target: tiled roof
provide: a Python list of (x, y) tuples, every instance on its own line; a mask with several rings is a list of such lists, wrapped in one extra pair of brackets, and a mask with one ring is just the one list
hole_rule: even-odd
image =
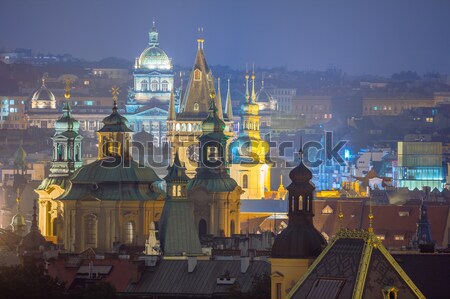
[(130, 284), (126, 290), (127, 293), (161, 295), (172, 295), (184, 296), (195, 295), (199, 297), (227, 294), (232, 285), (218, 284), (216, 279), (222, 276), (228, 271), (231, 278), (236, 278), (235, 284), (238, 284), (243, 292), (249, 291), (252, 287), (252, 283), (253, 277), (257, 274), (270, 273), (270, 265), (267, 261), (251, 260), (246, 273), (241, 273), (241, 262), (238, 260), (198, 260), (195, 270), (191, 273), (188, 272), (188, 260), (161, 260), (154, 269), (147, 267), (142, 277), (138, 283), (134, 284)]

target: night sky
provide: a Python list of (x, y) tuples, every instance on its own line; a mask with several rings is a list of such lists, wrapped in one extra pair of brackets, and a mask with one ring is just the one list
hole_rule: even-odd
[(403, 70), (413, 70), (423, 73), (433, 71), (450, 74), (450, 0), (312, 0), (308, 1), (288, 0), (231, 0), (227, 1), (209, 0), (164, 0), (160, 1), (140, 0), (0, 0), (0, 48), (13, 49), (17, 47), (30, 48), (37, 52), (60, 54), (69, 53), (79, 58), (94, 60), (112, 56), (133, 60), (147, 45), (149, 29), (154, 17), (160, 34), (161, 46), (177, 65), (190, 66), (195, 58), (197, 29), (200, 25), (205, 28), (205, 51), (209, 63), (227, 65), (242, 69), (247, 61), (261, 67), (286, 66), (291, 70), (323, 70), (331, 64), (350, 74), (375, 74), (386, 75)]

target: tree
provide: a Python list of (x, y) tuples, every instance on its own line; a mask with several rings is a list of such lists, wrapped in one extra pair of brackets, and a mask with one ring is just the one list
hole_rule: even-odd
[(22, 299), (58, 299), (64, 297), (64, 283), (50, 276), (44, 268), (44, 267), (40, 265), (31, 264), (26, 266), (21, 265), (8, 267), (4, 266), (0, 266), (0, 293), (2, 298), (7, 299), (21, 298)]

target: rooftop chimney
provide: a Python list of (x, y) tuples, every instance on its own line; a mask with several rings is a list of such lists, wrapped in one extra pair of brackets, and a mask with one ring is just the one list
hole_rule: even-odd
[(249, 267), (250, 261), (250, 257), (246, 256), (247, 257), (241, 257), (240, 262), (241, 269), (241, 273), (245, 274), (247, 271)]
[(193, 256), (189, 256), (188, 259), (188, 273), (193, 273), (197, 265), (197, 257)]

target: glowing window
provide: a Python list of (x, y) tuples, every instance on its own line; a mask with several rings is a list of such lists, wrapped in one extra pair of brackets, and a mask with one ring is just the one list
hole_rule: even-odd
[(399, 235), (394, 235), (394, 240), (399, 241), (403, 241), (404, 239), (404, 235), (403, 235), (397, 234)]
[(132, 221), (128, 221), (127, 223), (126, 230), (125, 243), (129, 244), (133, 244), (134, 238), (134, 223)]
[(326, 207), (322, 209), (322, 214), (333, 214), (334, 211), (333, 210), (328, 204)]
[(155, 80), (154, 79), (151, 83), (151, 91), (157, 91), (158, 89), (158, 82)]
[(199, 104), (198, 103), (194, 103), (194, 111), (199, 111)]
[(198, 69), (195, 69), (194, 74), (194, 81), (199, 81), (201, 80), (201, 76), (202, 72)]
[(143, 80), (142, 82), (141, 80), (141, 91), (147, 91), (148, 89), (148, 82), (147, 80)]
[(168, 86), (169, 86), (168, 82), (167, 81), (163, 81), (162, 84), (162, 90), (163, 92), (167, 92), (169, 88)]
[(385, 235), (383, 234), (379, 234), (375, 236), (377, 237), (377, 238), (382, 241), (385, 240)]

